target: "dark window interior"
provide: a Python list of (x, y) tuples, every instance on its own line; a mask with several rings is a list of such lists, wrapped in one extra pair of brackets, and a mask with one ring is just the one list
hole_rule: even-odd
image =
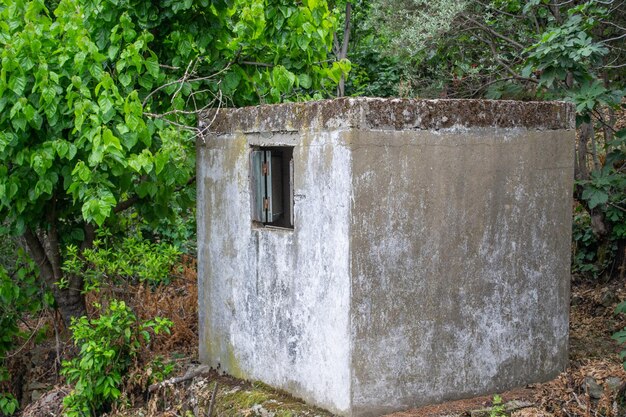
[(251, 151), (251, 157), (252, 213), (252, 219), (265, 225), (287, 228), (293, 228), (293, 147), (282, 146), (278, 147), (253, 147)]

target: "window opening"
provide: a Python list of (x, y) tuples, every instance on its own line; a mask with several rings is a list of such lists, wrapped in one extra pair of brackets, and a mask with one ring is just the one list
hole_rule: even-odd
[(252, 220), (268, 225), (286, 228), (293, 228), (293, 147), (253, 147), (251, 153)]

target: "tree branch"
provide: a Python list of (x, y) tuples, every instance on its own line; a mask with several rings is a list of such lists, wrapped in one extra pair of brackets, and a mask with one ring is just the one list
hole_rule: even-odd
[(583, 181), (589, 179), (589, 173), (587, 163), (587, 152), (588, 154), (587, 145), (591, 134), (592, 134), (591, 130), (592, 128), (590, 123), (583, 123), (579, 129), (577, 149), (577, 155), (575, 167), (575, 176), (578, 181)]
[(599, 43), (606, 43), (621, 39), (625, 37), (626, 37), (626, 33), (623, 34), (612, 38), (611, 38), (603, 40)]
[(481, 91), (492, 85), (497, 83), (502, 82), (513, 80), (518, 80), (518, 78), (516, 77), (508, 77), (504, 78), (500, 78), (493, 80), (490, 81), (482, 85), (471, 94), (470, 97), (474, 97)]
[[(347, 1), (346, 6), (345, 15), (346, 13), (344, 29), (343, 40), (340, 52), (338, 58), (340, 60), (345, 59), (347, 56), (349, 42), (351, 22), (351, 3)], [(337, 96), (342, 98), (345, 94), (345, 75), (342, 73), (337, 89)]]
[(85, 237), (81, 245), (80, 252), (82, 253), (84, 250), (92, 248), (95, 237), (96, 228), (93, 224), (89, 223), (85, 223), (84, 226), (84, 233)]
[(266, 63), (251, 61), (238, 61), (239, 64), (250, 65), (255, 66), (268, 67), (268, 68), (275, 67), (273, 66), (275, 65)]
[(179, 377), (175, 377), (153, 384), (148, 387), (148, 393), (152, 393), (164, 387), (170, 386), (193, 379), (200, 376), (208, 375), (211, 371), (210, 367), (205, 365), (201, 365), (196, 368), (188, 370), (184, 375)]
[[(547, 5), (548, 9), (555, 19), (555, 20), (559, 25), (562, 24), (562, 19), (559, 7), (562, 5), (554, 2), (551, 2), (551, 3)], [(565, 4), (567, 3), (563, 3), (561, 4)]]
[(526, 49), (523, 45), (508, 37), (479, 22), (476, 20), (468, 16), (461, 16), (469, 21), (473, 23), (486, 32), (507, 42), (521, 50)]
[(233, 61), (229, 62), (225, 67), (213, 74), (207, 76), (201, 77), (195, 77), (195, 71), (190, 71), (194, 62), (192, 59), (188, 65), (184, 75), (180, 78), (176, 80), (166, 83), (158, 87), (149, 93), (144, 99), (141, 106), (145, 107), (149, 99), (155, 94), (159, 91), (165, 88), (176, 84), (180, 84), (177, 90), (172, 96), (172, 100), (178, 93), (182, 87), (185, 82), (198, 82), (208, 80), (214, 78), (220, 74), (228, 70), (233, 63)]
[(492, 51), (494, 59), (511, 75), (516, 79), (526, 81), (532, 82), (538, 84), (539, 82), (533, 78), (524, 77), (516, 72), (508, 65), (498, 57), (498, 53), (494, 43), (491, 41), (486, 40), (479, 36), (475, 34), (476, 38), (477, 38), (488, 45)]
[(61, 264), (61, 255), (56, 222), (57, 224), (56, 213), (56, 196), (53, 195), (52, 200), (52, 205), (47, 213), (47, 220), (49, 224), (49, 229), (47, 233), (49, 252), (50, 252), (48, 257), (54, 274), (55, 281), (59, 281), (62, 277)]
[(113, 208), (113, 212), (115, 213), (119, 213), (128, 209), (141, 200), (137, 195), (134, 195), (123, 201), (118, 202), (118, 204)]
[(52, 266), (49, 260), (43, 245), (35, 233), (31, 229), (27, 228), (23, 236), (26, 242), (29, 251), (33, 259), (39, 268), (42, 276), (45, 282), (50, 288), (54, 289), (54, 284), (55, 280)]

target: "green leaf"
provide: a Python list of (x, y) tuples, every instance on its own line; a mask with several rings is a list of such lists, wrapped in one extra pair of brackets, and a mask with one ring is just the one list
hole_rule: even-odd
[(45, 103), (49, 104), (54, 101), (57, 96), (55, 89), (52, 87), (47, 87), (43, 89), (42, 93), (42, 97)]
[(70, 147), (68, 142), (64, 141), (58, 141), (56, 144), (56, 149), (58, 156), (62, 158), (66, 156), (68, 154)]
[(238, 72), (230, 72), (224, 77), (223, 82), (223, 90), (225, 94), (232, 94), (235, 90), (239, 84), (241, 77)]
[(80, 180), (85, 183), (88, 182), (91, 177), (91, 172), (84, 163), (83, 161), (79, 161), (76, 165), (72, 172), (72, 175), (77, 175)]
[(153, 55), (148, 58), (144, 61), (144, 64), (149, 74), (156, 79), (159, 75), (160, 69), (156, 55), (153, 54)]
[(24, 93), (26, 85), (26, 77), (21, 74), (12, 74), (9, 80), (8, 86), (16, 95), (21, 97)]
[(128, 159), (128, 163), (129, 167), (130, 167), (138, 173), (141, 172), (142, 168), (142, 163), (140, 159), (137, 155), (134, 156)]
[(311, 39), (311, 38), (307, 35), (302, 34), (297, 37), (297, 42), (299, 47), (302, 51), (306, 51), (309, 47), (309, 46)]
[(608, 200), (608, 195), (605, 191), (594, 188), (587, 188), (583, 191), (582, 198), (588, 201), (590, 210), (602, 204), (605, 204)]
[(275, 87), (281, 92), (284, 93), (289, 92), (294, 84), (296, 78), (294, 74), (288, 71), (284, 66), (280, 65), (273, 68), (272, 75)]
[(110, 148), (120, 150), (122, 149), (120, 142), (118, 138), (114, 136), (113, 132), (110, 129), (106, 128), (103, 133), (102, 137), (105, 148)]
[(73, 160), (77, 152), (77, 148), (74, 144), (70, 143), (69, 145), (68, 154), (68, 160)]
[(311, 88), (312, 83), (312, 79), (311, 78), (308, 74), (302, 73), (303, 74), (299, 74), (298, 79), (300, 87), (307, 89)]
[(332, 67), (328, 69), (328, 75), (335, 83), (339, 83), (342, 75), (343, 73), (342, 67), (340, 66), (339, 62), (333, 62)]
[(28, 104), (23, 108), (23, 113), (26, 118), (27, 121), (29, 122), (33, 120), (36, 112), (32, 105)]
[(126, 73), (123, 73), (118, 76), (118, 79), (120, 82), (124, 87), (128, 87), (132, 81), (132, 78), (130, 74)]
[(90, 74), (97, 80), (101, 80), (104, 74), (104, 69), (103, 71), (102, 65), (96, 62), (91, 65), (89, 69)]
[(169, 155), (163, 152), (160, 152), (156, 154), (155, 159), (155, 172), (157, 175), (161, 173), (169, 160)]
[(95, 222), (98, 226), (102, 226), (107, 217), (108, 218), (115, 203), (115, 200), (111, 194), (107, 192), (98, 199), (90, 199), (83, 204), (82, 209), (83, 218), (89, 222)]

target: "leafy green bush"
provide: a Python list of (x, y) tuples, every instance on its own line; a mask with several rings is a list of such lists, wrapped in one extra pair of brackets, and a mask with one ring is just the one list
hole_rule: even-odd
[(125, 379), (124, 375), (140, 352), (148, 346), (151, 340), (151, 333), (158, 334), (162, 332), (169, 333), (172, 323), (167, 319), (156, 317), (152, 320), (140, 322), (130, 308), (122, 301), (112, 300), (109, 305), (98, 318), (90, 319), (84, 316), (74, 320), (71, 328), (75, 344), (80, 347), (79, 356), (69, 361), (64, 361), (61, 373), (66, 377), (67, 382), (74, 385), (74, 389), (64, 400), (65, 414), (69, 417), (94, 416), (108, 408), (112, 402), (120, 399), (121, 393), (120, 389)]
[[(161, 284), (168, 284), (171, 279), (171, 274), (176, 262), (180, 259), (181, 251), (175, 246), (165, 243), (155, 243), (143, 238), (140, 234), (117, 240), (112, 237), (110, 233), (103, 229), (99, 233), (98, 239), (94, 240), (93, 249), (87, 249), (80, 253), (77, 247), (71, 244), (67, 248), (63, 269), (66, 275), (83, 275), (85, 284), (85, 291), (97, 290), (103, 282), (115, 283), (124, 280), (134, 282), (144, 282), (154, 286)], [(62, 281), (61, 286), (68, 285)]]

